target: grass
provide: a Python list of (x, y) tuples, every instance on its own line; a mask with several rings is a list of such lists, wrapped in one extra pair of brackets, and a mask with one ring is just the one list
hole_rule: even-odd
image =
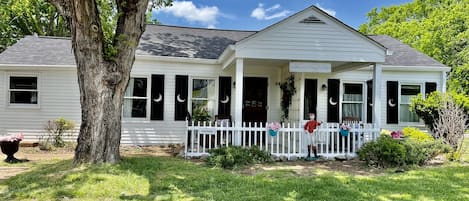
[(462, 143), (462, 150), (461, 159), (464, 163), (465, 162), (469, 163), (469, 137), (465, 137), (463, 142)]
[(389, 173), (379, 176), (355, 176), (339, 172), (318, 169), (312, 170), (315, 176), (298, 176), (293, 170), (269, 170), (253, 176), (224, 170), (210, 168), (180, 159), (160, 157), (127, 157), (118, 165), (95, 165), (73, 166), (69, 160), (43, 163), (31, 165), (33, 170), (16, 176), (0, 183), (0, 200), (62, 200), (66, 199), (85, 200), (237, 200), (384, 200), (469, 200), (469, 170), (468, 166), (453, 164), (441, 167), (423, 168), (398, 174)]

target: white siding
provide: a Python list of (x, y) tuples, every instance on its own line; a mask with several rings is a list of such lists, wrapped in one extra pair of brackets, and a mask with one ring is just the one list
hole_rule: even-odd
[[(23, 132), (25, 135), (26, 140), (36, 140), (44, 133), (43, 129), (47, 121), (62, 117), (66, 119), (73, 120), (79, 127), (80, 115), (80, 99), (76, 75), (76, 71), (72, 69), (67, 69), (61, 70), (57, 69), (53, 70), (31, 70), (5, 71), (0, 71), (0, 135)], [(7, 81), (10, 74), (38, 74), (39, 107), (35, 108), (20, 108), (8, 105), (8, 94), (7, 89), (8, 85)]]
[[(267, 29), (258, 33), (236, 45), (236, 56), (243, 58), (254, 58), (275, 59), (298, 60), (323, 61), (344, 61), (367, 62), (384, 62), (385, 52), (384, 50), (357, 33), (353, 32), (328, 18), (311, 9), (298, 14)], [(302, 20), (312, 15), (320, 19), (326, 24), (314, 23), (298, 23)]]
[[(404, 72), (388, 71), (383, 71), (382, 78), (381, 116), (381, 124), (383, 129), (397, 130), (407, 126), (423, 127), (424, 126), (423, 122), (415, 123), (386, 124), (386, 107), (387, 103), (386, 96), (386, 81), (398, 81), (401, 83), (411, 83), (425, 85), (425, 82), (433, 82), (437, 83), (437, 90), (441, 91), (441, 72), (430, 72), (408, 71)], [(305, 78), (316, 79), (318, 80), (318, 97), (317, 114), (316, 114), (318, 121), (327, 122), (327, 90), (322, 90), (320, 85), (327, 84), (327, 79), (340, 79), (341, 84), (348, 82), (360, 82), (366, 86), (366, 81), (372, 79), (373, 74), (372, 70), (358, 70), (356, 71), (345, 72), (334, 74), (321, 74), (305, 73)], [(344, 93), (343, 92), (342, 86), (340, 94)], [(297, 111), (302, 112), (302, 109)], [(366, 91), (364, 91), (364, 92), (366, 96)], [(298, 106), (299, 109), (302, 106)]]
[[(174, 121), (175, 75), (189, 75), (189, 79), (196, 77), (205, 78), (211, 78), (218, 79), (219, 76), (231, 76), (234, 82), (234, 68), (229, 68), (223, 71), (220, 65), (183, 63), (148, 61), (136, 61), (132, 73), (134, 75), (165, 74), (165, 80), (164, 121), (153, 121), (147, 120), (141, 121), (137, 120), (133, 121), (124, 121), (123, 126), (123, 131), (122, 142), (134, 144), (161, 144), (180, 143), (184, 142), (185, 132), (185, 121)], [(244, 75), (252, 77), (264, 77), (268, 78), (268, 104), (269, 108), (268, 113), (268, 121), (280, 121), (280, 92), (279, 87), (274, 83), (278, 83), (279, 68), (267, 66), (259, 65), (254, 66), (250, 65), (245, 65)], [(232, 101), (231, 114), (234, 115), (234, 101)], [(232, 97), (236, 91), (232, 87)]]
[[(76, 79), (76, 73), (74, 69), (34, 70), (30, 69), (23, 71), (10, 71), (0, 70), (0, 135), (22, 132), (26, 135), (26, 140), (38, 140), (38, 136), (44, 133), (43, 128), (47, 121), (61, 117), (75, 121), (78, 128), (80, 121), (80, 110), (78, 85)], [(184, 142), (185, 132), (185, 121), (174, 121), (174, 105), (175, 75), (188, 75), (192, 77), (218, 78), (220, 76), (233, 76), (233, 68), (229, 68), (223, 71), (220, 65), (210, 64), (196, 64), (168, 62), (146, 61), (138, 60), (133, 68), (132, 75), (151, 77), (150, 74), (165, 74), (165, 98), (164, 121), (136, 120), (123, 120), (122, 144), (167, 144)], [(7, 76), (12, 73), (34, 73), (39, 75), (40, 108), (11, 108), (7, 102)], [(276, 67), (259, 64), (246, 65), (244, 75), (254, 77), (268, 77), (268, 122), (281, 120), (282, 114), (280, 104), (281, 91), (277, 83), (284, 81), (289, 75), (288, 66)], [(408, 71), (404, 72), (390, 71), (384, 71), (382, 83), (382, 113), (381, 120), (383, 128), (394, 130), (410, 125), (409, 124), (386, 125), (386, 81), (390, 80), (408, 83), (424, 84), (424, 82), (436, 82), (439, 90), (441, 90), (441, 72), (426, 72)], [(321, 90), (321, 84), (327, 84), (327, 79), (331, 78), (340, 79), (342, 83), (347, 82), (363, 82), (372, 78), (372, 70), (358, 70), (347, 72), (326, 74), (310, 73), (305, 73), (303, 77), (318, 80), (318, 100), (317, 117), (319, 121), (327, 121), (327, 90)], [(297, 93), (293, 98), (293, 102), (290, 111), (290, 121), (297, 121), (302, 111), (300, 87), (304, 82), (301, 78), (301, 73), (295, 73), (295, 79)], [(422, 126), (417, 123), (410, 126)], [(234, 95), (234, 87), (231, 94)]]

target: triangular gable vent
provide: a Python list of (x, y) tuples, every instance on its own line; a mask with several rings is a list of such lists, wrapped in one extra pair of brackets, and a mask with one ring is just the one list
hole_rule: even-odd
[(318, 18), (313, 15), (309, 16), (311, 17), (306, 18), (299, 22), (302, 23), (315, 23), (324, 24), (326, 23), (322, 21)]

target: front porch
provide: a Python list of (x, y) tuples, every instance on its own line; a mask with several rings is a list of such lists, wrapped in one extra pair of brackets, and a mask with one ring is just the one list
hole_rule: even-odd
[[(212, 149), (227, 146), (239, 146), (246, 147), (257, 146), (262, 150), (264, 150), (276, 157), (284, 157), (288, 160), (306, 157), (308, 153), (307, 146), (309, 143), (308, 135), (303, 128), (305, 122), (299, 122), (283, 124), (275, 136), (269, 135), (268, 124), (247, 123), (243, 122), (241, 126), (233, 122), (225, 122), (214, 123), (210, 122), (199, 123), (187, 122), (187, 128), (185, 144), (185, 157), (194, 157), (198, 156), (209, 155), (208, 151)], [(380, 129), (373, 124), (355, 123), (347, 123), (351, 128), (349, 133), (346, 137), (340, 134), (340, 123), (324, 123), (316, 129), (313, 135), (312, 144), (317, 146), (318, 155), (328, 158), (332, 158), (338, 156), (355, 157), (357, 152), (364, 143), (375, 140), (379, 135)]]

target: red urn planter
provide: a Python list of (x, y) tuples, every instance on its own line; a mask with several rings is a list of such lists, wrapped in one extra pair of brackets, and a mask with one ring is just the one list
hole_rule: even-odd
[(19, 140), (15, 140), (17, 141), (4, 141), (0, 142), (1, 151), (6, 155), (7, 155), (7, 157), (4, 161), (8, 163), (16, 163), (21, 161), (13, 156), (18, 151), (19, 147)]

